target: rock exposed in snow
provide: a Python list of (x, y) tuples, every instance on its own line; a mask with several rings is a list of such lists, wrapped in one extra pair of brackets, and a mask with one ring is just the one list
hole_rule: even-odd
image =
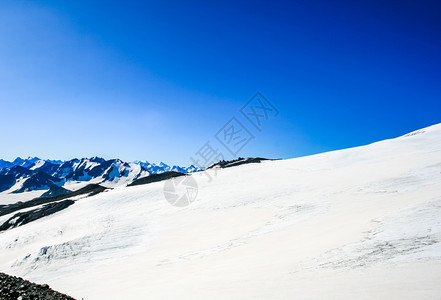
[(74, 298), (52, 290), (49, 286), (45, 284), (41, 285), (30, 282), (19, 277), (11, 276), (0, 272), (0, 299), (11, 300), (37, 300), (41, 299), (48, 300), (75, 300)]

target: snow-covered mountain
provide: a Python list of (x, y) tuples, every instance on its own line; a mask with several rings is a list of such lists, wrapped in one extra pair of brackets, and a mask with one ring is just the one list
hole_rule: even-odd
[[(359, 147), (288, 160), (264, 161), (258, 163), (226, 162), (207, 170), (186, 176), (197, 182), (197, 199), (191, 205), (181, 208), (170, 205), (164, 196), (164, 181), (104, 190), (92, 196), (72, 197), (23, 209), (1, 215), (14, 204), (0, 208), (0, 248), (0, 271), (20, 276), (38, 283), (48, 283), (51, 287), (80, 299), (388, 299), (439, 299), (441, 293), (441, 129), (439, 124), (400, 137)], [(109, 178), (124, 169), (124, 162), (108, 162), (109, 172), (96, 172)], [(189, 190), (179, 184), (182, 176), (171, 179), (175, 187), (167, 193), (185, 193)], [(213, 176), (211, 181), (203, 174)]]
[(139, 165), (152, 174), (157, 174), (165, 172), (176, 171), (174, 172), (188, 173), (192, 173), (201, 171), (201, 168), (196, 167), (192, 165), (188, 167), (172, 166), (170, 166), (162, 162), (158, 164), (150, 163), (147, 161), (135, 161), (134, 163)]
[(25, 168), (29, 168), (31, 166), (40, 159), (37, 157), (28, 157), (27, 159), (23, 159), (19, 157), (18, 157), (11, 163), (15, 166), (20, 166)]
[(5, 168), (9, 168), (13, 166), (13, 164), (11, 162), (3, 160), (4, 159), (0, 159), (0, 169)]
[(6, 161), (2, 159), (0, 159), (0, 169), (5, 168), (10, 168), (14, 166), (20, 166), (26, 168), (30, 167), (32, 165), (37, 161), (40, 160), (39, 158), (35, 157), (29, 157), (25, 159), (23, 159), (19, 157), (18, 157), (12, 162)]
[(102, 158), (98, 157), (74, 159), (67, 161), (47, 160), (43, 160), (36, 157), (30, 157), (23, 159), (19, 157), (12, 162), (0, 160), (0, 192), (7, 191), (17, 193), (36, 190), (47, 190), (53, 185), (61, 186), (66, 183), (79, 182), (86, 182), (97, 183), (107, 186), (114, 186), (128, 184), (140, 178), (153, 174), (157, 174), (170, 171), (175, 171), (183, 173), (190, 173), (200, 171), (200, 169), (193, 166), (187, 167), (169, 166), (161, 162), (157, 165), (152, 163), (138, 161), (130, 163), (124, 162), (118, 159), (106, 160)]
[(5, 168), (0, 170), (0, 180), (4, 183), (0, 188), (0, 192), (10, 189), (15, 193), (17, 193), (35, 190), (40, 190), (49, 189), (53, 185), (63, 185), (64, 180), (50, 175), (41, 171), (28, 169), (18, 165), (16, 165), (10, 168)]

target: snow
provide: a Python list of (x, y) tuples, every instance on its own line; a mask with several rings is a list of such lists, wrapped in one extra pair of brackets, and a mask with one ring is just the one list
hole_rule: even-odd
[(34, 165), (31, 165), (33, 166), (28, 169), (30, 170), (34, 170), (43, 166), (43, 165), (47, 162), (43, 160), (39, 160), (35, 162)]
[(83, 168), (88, 171), (92, 169), (94, 167), (100, 165), (100, 163), (95, 162), (88, 159), (84, 159), (84, 160), (80, 162), (78, 166), (77, 167), (75, 163), (76, 169), (85, 167)]
[[(10, 195), (14, 194), (12, 192), (20, 189), (24, 186), (23, 185), (25, 182), (29, 177), (30, 176), (24, 176), (26, 177), (19, 178), (9, 190), (5, 191), (1, 193), (0, 194), (4, 194), (2, 195), (8, 194), (10, 199), (11, 198), (9, 195)], [(12, 200), (7, 199), (7, 201), (5, 198), (6, 202), (10, 202), (4, 204), (10, 204)], [(0, 199), (5, 199), (2, 197), (0, 197)]]
[[(10, 190), (8, 190), (0, 193), (0, 205), (4, 205), (11, 204), (21, 201), (22, 202), (28, 201), (41, 196), (45, 191), (43, 190), (39, 190), (27, 192), (19, 193), (10, 193)], [(17, 188), (17, 189), (21, 187), (21, 182), (20, 182), (13, 188)]]
[(81, 299), (330, 299), (438, 299), (441, 295), (441, 193), (441, 123), (401, 137), (360, 147), (289, 160), (271, 161), (217, 170), (217, 175), (210, 183), (203, 172), (191, 174), (199, 185), (198, 199), (188, 207), (178, 208), (169, 205), (162, 194), (163, 182), (131, 187), (121, 186), (97, 195), (79, 200), (68, 209), (25, 225), (0, 233), (0, 271), (49, 285), (53, 288)]
[(66, 181), (66, 182), (63, 186), (63, 188), (65, 188), (69, 190), (74, 191), (78, 190), (92, 183), (96, 183), (98, 182), (88, 181), (78, 181), (68, 180), (70, 181)]

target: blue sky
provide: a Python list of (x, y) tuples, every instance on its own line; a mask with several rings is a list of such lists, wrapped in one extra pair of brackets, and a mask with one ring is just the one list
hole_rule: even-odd
[[(441, 122), (441, 18), (441, 4), (437, 1), (330, 1), (168, 1), (35, 1), (6, 0), (0, 2), (0, 97), (2, 137), (0, 141), (0, 158), (12, 159), (18, 156), (36, 156), (55, 159), (97, 156), (127, 160), (145, 160), (187, 165), (191, 163), (190, 159), (208, 140), (228, 158), (227, 152), (213, 136), (231, 117), (236, 116), (256, 137), (237, 155), (289, 158), (366, 144), (383, 139), (395, 137), (420, 128)], [(260, 91), (279, 111), (278, 117), (266, 121), (259, 133), (238, 111), (256, 91)]]

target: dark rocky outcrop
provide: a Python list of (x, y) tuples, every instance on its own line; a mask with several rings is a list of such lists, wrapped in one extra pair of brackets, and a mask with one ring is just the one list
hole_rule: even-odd
[(260, 163), (261, 161), (272, 160), (274, 159), (260, 158), (261, 157), (252, 158), (239, 158), (235, 160), (226, 161), (224, 160), (217, 162), (219, 163), (214, 164), (207, 168), (208, 169), (210, 169), (216, 167), (227, 168), (241, 165), (245, 164), (254, 163)]
[(75, 203), (73, 200), (63, 200), (65, 201), (56, 202), (47, 204), (40, 208), (28, 211), (15, 214), (1, 225), (0, 226), (0, 231), (4, 231), (8, 229), (18, 227), (39, 219), (50, 215), (65, 209)]
[(2, 273), (0, 273), (0, 299), (9, 300), (14, 300), (18, 299), (25, 300), (76, 300), (71, 297), (53, 290), (47, 285), (42, 285), (36, 284), (18, 277), (12, 276)]
[(54, 197), (59, 196), (65, 195), (71, 193), (72, 191), (56, 185), (52, 185), (49, 190), (41, 195), (40, 198)]
[(146, 177), (141, 178), (136, 180), (127, 186), (133, 186), (147, 184), (160, 181), (166, 180), (175, 177), (186, 175), (186, 174), (178, 172), (170, 171), (171, 172), (166, 172), (158, 174), (152, 174)]
[(18, 202), (13, 204), (5, 205), (0, 205), (0, 216), (6, 215), (25, 208), (28, 208), (57, 201), (70, 198), (75, 196), (84, 195), (92, 196), (102, 192), (108, 189), (97, 184), (90, 184), (85, 187), (76, 191), (71, 192), (67, 194), (57, 196), (49, 197), (44, 197), (36, 198), (32, 200), (25, 202)]

